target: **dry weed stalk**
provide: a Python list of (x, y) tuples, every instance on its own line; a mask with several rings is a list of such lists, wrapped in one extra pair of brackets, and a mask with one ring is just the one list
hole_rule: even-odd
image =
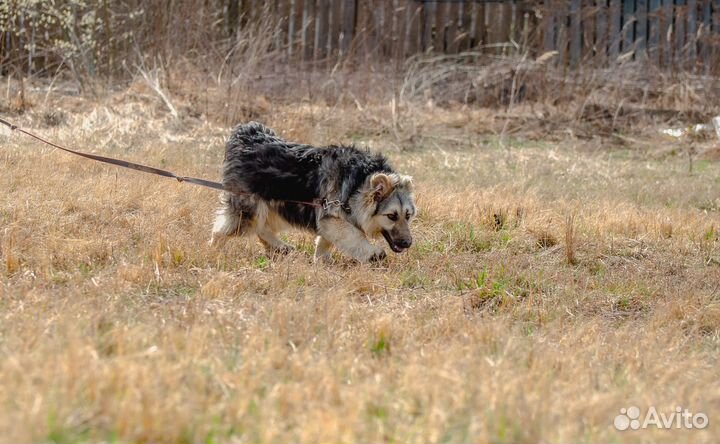
[(137, 72), (141, 75), (145, 83), (152, 91), (156, 93), (163, 103), (168, 109), (173, 118), (177, 119), (179, 116), (178, 111), (171, 101), (168, 94), (163, 89), (161, 85), (160, 78), (162, 72), (162, 68), (155, 67), (151, 70), (146, 69), (145, 67), (136, 65), (135, 67)]
[(14, 253), (14, 247), (15, 245), (13, 233), (6, 227), (3, 234), (3, 241), (0, 245), (0, 256), (2, 256), (6, 274), (10, 275), (16, 273), (20, 267), (20, 260)]
[(576, 241), (575, 216), (576, 215), (572, 214), (566, 217), (565, 234), (565, 254), (566, 262), (570, 265), (577, 265), (576, 250)]

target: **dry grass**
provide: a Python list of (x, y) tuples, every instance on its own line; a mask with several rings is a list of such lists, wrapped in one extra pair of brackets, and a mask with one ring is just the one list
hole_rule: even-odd
[[(684, 154), (659, 139), (652, 146), (602, 147), (603, 141), (580, 141), (567, 134), (558, 142), (492, 135), (492, 123), (503, 116), (462, 107), (442, 109), (380, 103), (335, 107), (309, 101), (298, 106), (270, 106), (260, 118), (286, 136), (313, 143), (356, 142), (384, 150), (399, 169), (416, 176), (420, 211), (414, 248), (377, 269), (345, 262), (332, 266), (310, 264), (311, 236), (290, 232), (300, 251), (284, 258), (267, 259), (256, 240), (237, 240), (218, 252), (206, 246), (216, 197), (211, 191), (83, 161), (4, 133), (0, 135), (0, 247), (0, 442), (13, 442), (259, 442), (717, 442), (720, 399), (717, 374), (720, 339), (720, 268), (718, 164), (704, 160), (688, 175)], [(39, 109), (15, 120), (61, 142), (206, 177), (217, 177), (227, 128), (182, 114), (179, 121), (167, 117), (158, 99), (147, 96), (109, 96), (96, 104), (63, 97), (64, 125), (46, 127)], [(679, 405), (709, 415), (710, 427), (704, 431), (672, 430), (617, 432), (611, 425), (620, 408), (632, 405), (668, 411)]]

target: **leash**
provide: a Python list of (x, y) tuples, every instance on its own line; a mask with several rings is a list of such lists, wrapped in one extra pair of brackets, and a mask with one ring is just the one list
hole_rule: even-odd
[[(246, 193), (229, 190), (221, 183), (199, 178), (188, 176), (181, 176), (169, 171), (141, 164), (114, 158), (86, 153), (67, 148), (47, 140), (17, 126), (6, 120), (0, 118), (0, 123), (8, 127), (12, 131), (17, 131), (45, 144), (69, 153), (85, 158), (112, 165), (169, 178), (173, 178), (180, 182), (185, 182), (204, 187), (242, 195), (251, 195), (254, 193)], [(284, 202), (296, 203), (320, 208), (321, 207), (326, 210), (336, 206), (343, 206), (342, 202), (338, 200), (332, 200), (322, 199), (322, 201), (309, 201), (281, 200)]]

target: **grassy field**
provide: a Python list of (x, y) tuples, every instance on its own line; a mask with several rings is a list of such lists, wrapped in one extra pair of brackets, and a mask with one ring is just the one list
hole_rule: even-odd
[[(311, 103), (272, 106), (259, 118), (286, 137), (310, 143), (351, 142), (384, 151), (398, 170), (415, 176), (419, 211), (413, 248), (377, 267), (353, 264), (338, 255), (335, 265), (312, 265), (312, 236), (294, 231), (287, 236), (299, 249), (287, 257), (267, 257), (256, 239), (231, 240), (221, 251), (207, 246), (218, 195), (213, 191), (78, 159), (2, 129), (0, 139), (0, 442), (231, 443), (483, 443), (718, 442), (720, 438), (720, 362), (720, 165), (713, 157), (713, 141), (701, 141), (691, 172), (684, 143), (660, 138), (653, 128), (617, 139), (577, 138), (572, 131), (510, 135), (487, 128), (503, 114), (464, 108), (372, 104), (333, 106)], [(10, 119), (60, 143), (217, 180), (228, 126), (186, 114), (170, 119), (155, 99), (118, 94), (91, 101), (69, 97)], [(657, 429), (618, 432), (612, 424), (621, 407), (670, 413), (678, 406), (708, 415), (711, 424), (703, 430)]]

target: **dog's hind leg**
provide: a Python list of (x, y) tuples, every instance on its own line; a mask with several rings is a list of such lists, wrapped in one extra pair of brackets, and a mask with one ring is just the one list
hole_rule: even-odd
[(227, 193), (224, 193), (221, 197), (221, 207), (217, 212), (211, 235), (210, 245), (220, 247), (225, 244), (229, 237), (242, 235), (251, 230), (255, 218), (257, 205), (256, 199), (252, 197), (239, 196)]

